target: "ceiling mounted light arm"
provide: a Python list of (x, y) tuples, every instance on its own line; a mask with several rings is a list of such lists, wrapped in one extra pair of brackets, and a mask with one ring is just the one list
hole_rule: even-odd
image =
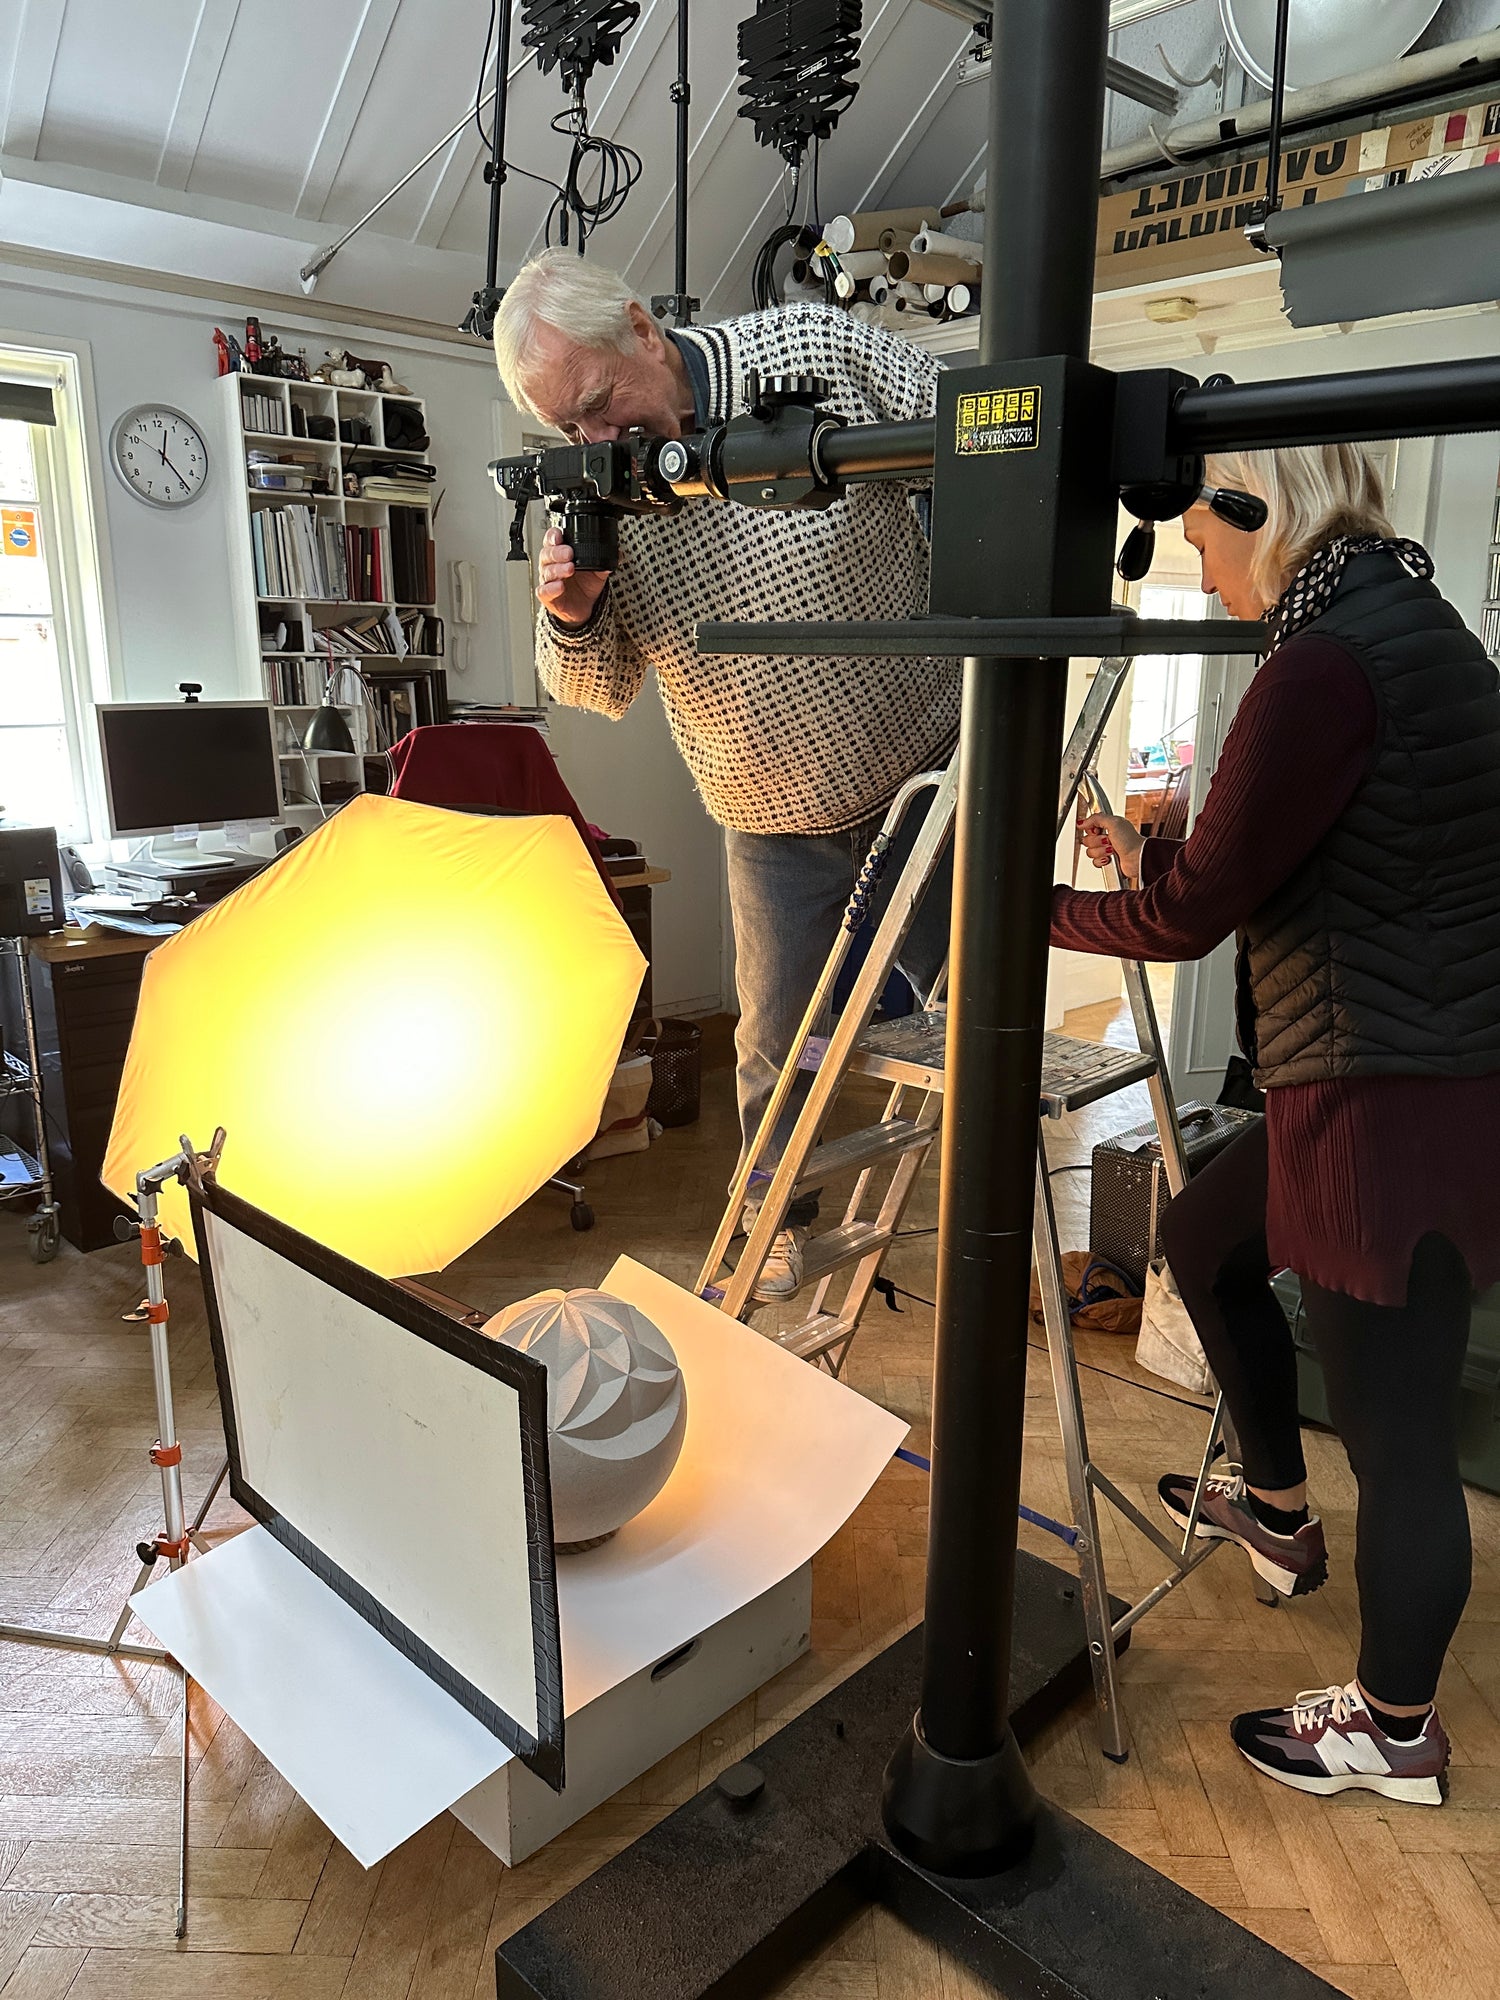
[[(1172, 84), (1113, 56), (1105, 58), (1106, 89), (1158, 112), (1175, 115), (1180, 108), (1181, 94)], [(980, 41), (988, 45), (993, 39), (994, 0), (941, 0), (927, 0), (927, 4), (968, 23)]]
[[(487, 93), (389, 189), (349, 228), (331, 244), (317, 253), (299, 272), (299, 282), (304, 293), (311, 295), (322, 273), (344, 247), (418, 175), (467, 129), (475, 116), (494, 103), (499, 93), (498, 84)], [(534, 59), (534, 51), (529, 51), (507, 72), (500, 66), (506, 90)]]
[(483, 171), (489, 194), (485, 282), (474, 295), (460, 330), (488, 343), (503, 295), (498, 283), (498, 269), (502, 196), (507, 171), (504, 155), (507, 115), (512, 19), (512, 0), (501, 0), (492, 127), (491, 155)]
[(676, 177), (675, 200), (674, 288), (672, 295), (654, 295), (650, 304), (657, 319), (670, 313), (678, 326), (689, 325), (702, 301), (689, 295), (687, 269), (688, 189), (690, 154), (690, 113), (691, 91), (689, 69), (688, 0), (677, 0), (678, 72), (670, 93), (676, 110)]
[(1273, 254), (1266, 235), (1266, 223), (1280, 208), (1281, 137), (1286, 87), (1287, 46), (1290, 22), (1290, 0), (1277, 0), (1269, 131), (1266, 193), (1245, 228), (1245, 234), (1251, 246), (1264, 254)]

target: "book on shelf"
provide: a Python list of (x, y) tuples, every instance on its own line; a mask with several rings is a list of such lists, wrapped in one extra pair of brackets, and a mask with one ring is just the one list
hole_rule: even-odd
[(266, 434), (287, 435), (287, 424), (284, 406), (280, 398), (242, 390), (241, 395), (242, 418), (245, 430)]
[(412, 654), (427, 659), (441, 658), (444, 650), (444, 629), (441, 617), (413, 608), (398, 612), (390, 608), (320, 627), (316, 636), (320, 647), (348, 657), (367, 655), (405, 657)]
[(1486, 597), (1490, 600), (1500, 600), (1500, 550), (1491, 551), (1489, 566), (1489, 576)]
[(267, 697), (274, 706), (304, 707), (316, 705), (322, 699), (323, 675), (315, 663), (299, 659), (268, 657), (263, 662)]
[(1500, 648), (1500, 604), (1485, 605), (1481, 612), (1480, 631), (1481, 641), (1485, 651), (1493, 657)]
[(347, 600), (349, 593), (347, 557), (343, 539), (347, 531), (335, 520), (326, 519), (306, 505), (261, 508), (250, 515), (251, 540), (258, 594), (264, 598)]
[(398, 602), (411, 605), (432, 604), (436, 595), (435, 552), (426, 507), (391, 506), (389, 511), (391, 547), (395, 597)]

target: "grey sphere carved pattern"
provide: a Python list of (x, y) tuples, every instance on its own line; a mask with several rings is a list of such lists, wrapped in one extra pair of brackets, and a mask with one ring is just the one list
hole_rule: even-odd
[(603, 1292), (551, 1290), (515, 1304), (490, 1321), (487, 1332), (544, 1363), (548, 1377), (549, 1446), (554, 1537), (559, 1549), (603, 1540), (643, 1510), (666, 1483), (681, 1451), (687, 1420), (685, 1384), (674, 1352), (662, 1331), (630, 1303)]

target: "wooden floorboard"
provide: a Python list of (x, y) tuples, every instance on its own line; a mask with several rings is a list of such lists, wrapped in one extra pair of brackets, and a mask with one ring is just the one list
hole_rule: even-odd
[[(192, 1931), (184, 1946), (172, 1940), (180, 1688), (163, 1668), (0, 1645), (0, 1997), (15, 2000), (492, 2000), (494, 1946), (921, 1615), (926, 1476), (897, 1462), (815, 1564), (812, 1652), (519, 1869), (506, 1870), (448, 1814), (365, 1872), (201, 1690), (193, 1696)], [(1256, 1603), (1245, 1568), (1221, 1554), (1140, 1624), (1120, 1677), (1133, 1754), (1123, 1766), (1101, 1758), (1087, 1701), (1052, 1723), (1032, 1749), (1038, 1784), (1089, 1824), (1360, 2000), (1500, 2000), (1500, 1500), (1474, 1491), (1475, 1591), (1441, 1689), (1455, 1754), (1451, 1804), (1440, 1813), (1351, 1795), (1323, 1803), (1260, 1781), (1232, 1750), (1224, 1725), (1233, 1713), (1350, 1675), (1358, 1624), (1350, 1571), (1355, 1491), (1338, 1442), (1308, 1434), (1313, 1487), (1328, 1526), (1334, 1578), (1319, 1595), (1268, 1611)], [(118, 1317), (140, 1294), (129, 1249), (30, 1265), (20, 1217), (0, 1213), (0, 1617), (103, 1633), (135, 1576), (134, 1542), (158, 1526), (159, 1478), (144, 1458), (155, 1424), (146, 1334)], [(545, 1192), (444, 1275), (445, 1290), (489, 1311), (543, 1286), (595, 1283), (623, 1251), (690, 1285), (717, 1218), (735, 1139), (728, 1043), (721, 1025), (707, 1035), (702, 1119), (652, 1148), (588, 1170), (596, 1231), (572, 1232), (565, 1198)], [(1158, 1472), (1195, 1464), (1205, 1419), (1196, 1403), (1138, 1369), (1128, 1340), (1081, 1337), (1082, 1387), (1095, 1457), (1147, 1512)], [(900, 1310), (874, 1305), (849, 1359), (848, 1380), (910, 1422), (917, 1452), (928, 1440), (936, 1187), (927, 1177), (889, 1262)], [(799, 2000), (980, 2000), (973, 1978), (883, 1912), (864, 1912), (780, 1991)], [(190, 1508), (218, 1468), (223, 1438), (192, 1267), (171, 1263), (171, 1343)], [(1056, 1519), (1070, 1511), (1048, 1375), (1036, 1328), (1025, 1406), (1025, 1498)], [(1095, 1140), (1149, 1115), (1141, 1087), (1048, 1129), (1051, 1164), (1085, 1161)], [(1135, 1531), (1109, 1518), (1102, 1531), (1115, 1588), (1139, 1591), (1161, 1576), (1164, 1560)], [(1065, 1244), (1087, 1241), (1087, 1176), (1063, 1173), (1053, 1181)], [(1121, 1009), (1069, 1017), (1071, 1033), (1127, 1041)], [(222, 1497), (208, 1519), (211, 1539), (239, 1531), (244, 1518)], [(1062, 1561), (1057, 1540), (1026, 1526), (1023, 1546)], [(842, 1119), (869, 1115), (850, 1091)]]

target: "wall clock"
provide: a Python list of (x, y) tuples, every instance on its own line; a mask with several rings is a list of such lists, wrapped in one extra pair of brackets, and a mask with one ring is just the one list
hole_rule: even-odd
[(145, 404), (127, 411), (117, 420), (110, 438), (110, 458), (121, 480), (135, 496), (150, 505), (170, 509), (190, 504), (202, 492), (208, 475), (208, 453), (205, 439), (194, 421), (169, 405)]

